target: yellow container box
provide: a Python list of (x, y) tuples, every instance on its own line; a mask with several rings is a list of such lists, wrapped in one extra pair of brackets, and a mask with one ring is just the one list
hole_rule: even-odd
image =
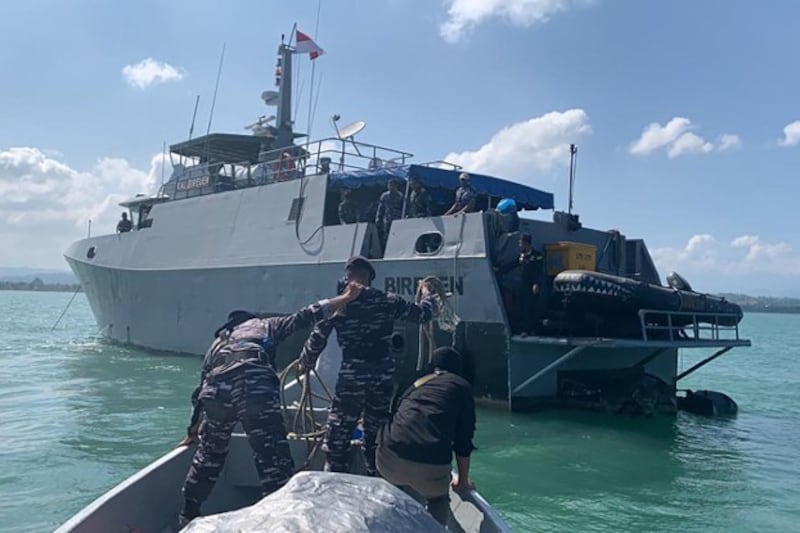
[(572, 242), (558, 242), (545, 245), (547, 271), (549, 276), (554, 276), (565, 270), (583, 270), (594, 271), (596, 268), (596, 246), (588, 244)]

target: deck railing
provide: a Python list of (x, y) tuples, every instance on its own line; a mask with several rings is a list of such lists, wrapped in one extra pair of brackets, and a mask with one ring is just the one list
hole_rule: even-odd
[(180, 198), (210, 194), (231, 188), (244, 188), (301, 178), (310, 175), (387, 168), (410, 164), (414, 154), (382, 146), (345, 139), (330, 137), (300, 145), (296, 145), (260, 152), (258, 163), (229, 161), (218, 161), (199, 163), (194, 159), (181, 158), (177, 161), (173, 160), (174, 173), (167, 183), (190, 181), (176, 191), (180, 193), (175, 198)]
[[(663, 337), (662, 332), (666, 332), (670, 341), (701, 341), (740, 340), (738, 324), (739, 315), (732, 313), (689, 312), (642, 309), (638, 311), (643, 340), (650, 340), (654, 337)], [(733, 318), (734, 325), (725, 325), (722, 323), (729, 323)], [(663, 324), (665, 318), (667, 325)]]

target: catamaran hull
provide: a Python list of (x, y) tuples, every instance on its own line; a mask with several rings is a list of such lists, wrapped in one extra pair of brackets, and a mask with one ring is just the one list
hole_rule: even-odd
[[(81, 281), (101, 333), (111, 340), (157, 350), (203, 354), (211, 340), (210, 335), (233, 309), (247, 309), (270, 314), (289, 313), (303, 305), (331, 295), (343, 265), (332, 263), (278, 266), (172, 270), (117, 269), (93, 265), (68, 257), (69, 264)], [(569, 348), (542, 344), (510, 336), (505, 324), (491, 319), (489, 302), (481, 302), (479, 308), (462, 293), (457, 303), (460, 315), (473, 315), (452, 334), (436, 331), (436, 345), (456, 344), (471, 360), (475, 394), (484, 404), (517, 410), (537, 409), (559, 404), (563, 378), (576, 370), (600, 371), (633, 367), (650, 353), (647, 349), (590, 349), (532, 385), (520, 387), (524, 381), (557, 360)], [(378, 271), (384, 273), (375, 280), (376, 286), (400, 292), (405, 298), (413, 298), (414, 280), (429, 272), (436, 272), (455, 294), (466, 292), (465, 280), (479, 277), (482, 259), (464, 259), (460, 266), (459, 277), (449, 276), (450, 262), (431, 260), (414, 263), (412, 275), (404, 275), (412, 265), (399, 261), (375, 261)], [(415, 377), (418, 362), (419, 330), (417, 325), (398, 322), (392, 340), (392, 353), (397, 363), (397, 385), (404, 386)], [(677, 349), (665, 351), (644, 365), (645, 371), (670, 384), (677, 373)], [(278, 351), (278, 364), (282, 367), (297, 357), (309, 331), (299, 331), (282, 344)], [(483, 320), (476, 314), (484, 312)]]
[[(555, 331), (543, 342), (512, 337), (498, 279), (492, 267), (500, 256), (516, 258), (510, 234), (495, 238), (484, 214), (394, 220), (385, 248), (379, 245), (374, 224), (330, 224), (324, 216), (330, 193), (327, 175), (305, 177), (299, 190), (299, 180), (157, 203), (149, 213), (150, 226), (123, 234), (106, 235), (76, 241), (64, 255), (81, 283), (102, 334), (109, 339), (156, 350), (202, 354), (211, 343), (211, 334), (234, 308), (275, 315), (291, 313), (305, 305), (334, 294), (346, 260), (353, 255), (383, 258), (373, 260), (377, 275), (373, 286), (413, 300), (418, 280), (436, 275), (453, 295), (449, 302), (462, 321), (453, 334), (437, 330), (436, 345), (455, 344), (473, 363), (475, 397), (505, 408), (558, 404), (563, 398), (564, 372), (585, 371), (600, 373), (637, 368), (672, 386), (677, 373), (677, 349), (643, 346), (587, 347), (573, 354), (568, 335)], [(419, 367), (419, 326), (398, 322), (390, 344), (398, 366), (397, 385), (403, 387), (412, 380)], [(523, 227), (543, 243), (577, 239), (601, 249), (609, 245), (609, 233), (584, 228), (574, 232), (559, 224), (522, 220)], [(281, 345), (277, 363), (282, 366), (296, 358), (308, 333), (301, 330)], [(597, 267), (619, 272), (623, 259), (621, 240)], [(634, 242), (641, 265), (649, 264), (642, 244)], [(298, 195), (303, 197), (302, 215), (295, 221)], [(419, 246), (439, 242), (437, 250), (425, 251)]]

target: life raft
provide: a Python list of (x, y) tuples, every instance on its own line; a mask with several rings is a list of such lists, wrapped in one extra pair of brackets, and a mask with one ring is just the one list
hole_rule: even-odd
[[(640, 310), (648, 310), (648, 322), (683, 327), (697, 322), (708, 323), (724, 326), (735, 326), (741, 321), (743, 314), (741, 307), (721, 297), (673, 287), (665, 287), (618, 276), (598, 272), (577, 270), (567, 270), (558, 274), (553, 280), (553, 290), (556, 295), (561, 295), (565, 310), (572, 314), (589, 313), (620, 317), (637, 317)], [(688, 283), (676, 275), (671, 285), (691, 288)]]

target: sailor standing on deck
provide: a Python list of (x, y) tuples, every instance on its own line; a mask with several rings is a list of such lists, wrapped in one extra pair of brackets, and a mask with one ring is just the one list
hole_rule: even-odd
[(502, 267), (495, 267), (495, 271), (502, 275), (520, 267), (520, 284), (516, 300), (516, 321), (511, 325), (514, 332), (524, 336), (535, 333), (539, 327), (539, 321), (541, 317), (541, 304), (545, 300), (540, 300), (544, 273), (543, 255), (533, 248), (531, 235), (527, 233), (522, 233), (519, 240), (520, 255), (516, 261)]
[(456, 215), (474, 212), (477, 199), (477, 193), (470, 183), (470, 177), (468, 173), (462, 172), (459, 176), (460, 187), (456, 190), (454, 203), (444, 215)]
[(320, 354), (324, 349), (331, 331), (335, 328), (342, 351), (342, 361), (328, 420), (323, 448), (326, 452), (326, 471), (345, 472), (349, 470), (348, 457), (351, 438), (359, 419), (363, 414), (366, 463), (368, 475), (377, 475), (375, 457), (377, 430), (389, 419), (391, 399), (393, 392), (394, 361), (389, 352), (389, 342), (396, 320), (423, 323), (430, 321), (436, 312), (436, 304), (427, 287), (423, 287), (423, 297), (419, 304), (410, 303), (394, 294), (387, 294), (369, 286), (375, 277), (375, 270), (367, 259), (357, 255), (346, 262), (346, 279), (366, 287), (358, 298), (349, 303), (346, 310), (316, 324), (301, 353), (301, 363), (304, 368), (313, 368)]
[(187, 438), (182, 443), (192, 442), (198, 435), (198, 422), (202, 413), (203, 423), (199, 432), (199, 443), (183, 488), (185, 502), (179, 518), (181, 527), (200, 514), (202, 503), (207, 499), (222, 469), (228, 451), (231, 434), (237, 422), (241, 422), (253, 452), (263, 494), (267, 495), (285, 484), (292, 474), (293, 465), (280, 406), (279, 393), (279, 381), (274, 366), (277, 345), (298, 329), (311, 326), (314, 322), (327, 318), (359, 295), (362, 287), (350, 282), (341, 295), (329, 300), (322, 300), (291, 315), (268, 318), (260, 318), (245, 311), (236, 311), (230, 314), (228, 322), (215, 332), (215, 339), (205, 356), (202, 368), (200, 385), (193, 395), (194, 408)]
[(375, 220), (381, 240), (382, 246), (386, 245), (391, 225), (393, 221), (401, 218), (402, 214), (404, 200), (403, 196), (399, 191), (400, 181), (394, 178), (389, 180), (387, 186), (388, 190), (381, 194), (378, 204)]
[(132, 228), (132, 222), (128, 217), (126, 212), (122, 212), (121, 218), (118, 222), (116, 229), (117, 233), (131, 232)]
[(409, 183), (411, 190), (407, 207), (406, 218), (426, 218), (432, 216), (432, 202), (430, 194), (423, 186), (418, 177), (411, 177)]

